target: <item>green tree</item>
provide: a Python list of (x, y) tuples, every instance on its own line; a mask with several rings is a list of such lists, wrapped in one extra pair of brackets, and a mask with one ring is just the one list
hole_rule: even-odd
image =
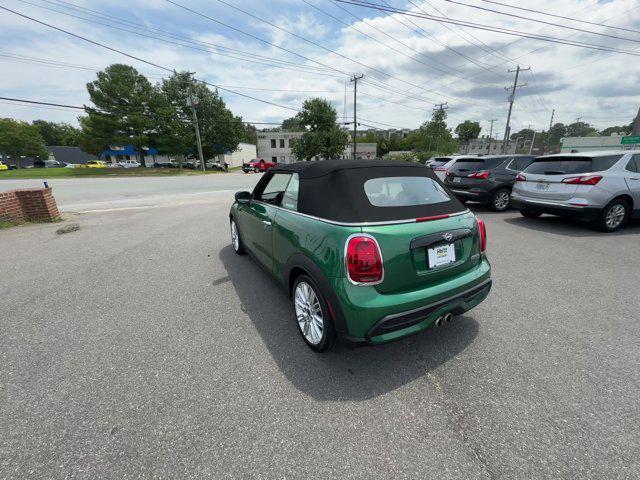
[(297, 159), (308, 161), (317, 156), (327, 159), (336, 158), (343, 154), (348, 142), (348, 134), (337, 125), (337, 113), (328, 100), (320, 98), (313, 98), (304, 102), (302, 109), (297, 116), (305, 132), (302, 136), (294, 145), (292, 150)]
[(244, 124), (244, 132), (241, 141), (250, 144), (257, 145), (257, 129), (254, 125), (246, 123), (248, 124)]
[(303, 129), (300, 119), (298, 115), (291, 117), (284, 120), (283, 121), (281, 125), (281, 129), (286, 130), (295, 131), (299, 131)]
[(90, 99), (95, 107), (84, 107), (88, 115), (80, 122), (83, 129), (82, 145), (90, 145), (94, 147), (100, 143), (104, 149), (112, 144), (121, 145), (131, 144), (140, 152), (141, 162), (145, 166), (144, 149), (148, 147), (152, 138), (157, 130), (158, 122), (151, 114), (156, 106), (158, 97), (157, 92), (146, 78), (131, 66), (120, 64), (113, 64), (97, 74), (97, 80), (86, 84)]
[(48, 157), (48, 153), (45, 148), (45, 143), (37, 127), (24, 122), (2, 117), (0, 120), (0, 152), (9, 157), (15, 159), (17, 168), (21, 168), (21, 156), (27, 156), (36, 158), (43, 157)]
[(457, 125), (454, 131), (458, 138), (461, 142), (468, 142), (472, 139), (477, 139), (481, 131), (481, 127), (479, 122), (475, 122), (470, 120), (465, 120), (465, 121)]
[(511, 134), (510, 136), (510, 140), (516, 140), (520, 138), (524, 140), (530, 140), (534, 137), (534, 133), (535, 133), (533, 129), (525, 128), (526, 129), (522, 129), (517, 132)]
[(381, 133), (373, 131), (369, 131), (363, 136), (358, 138), (357, 141), (359, 143), (377, 143), (377, 151), (379, 156), (385, 155), (390, 151), (389, 144), (387, 140)]
[(80, 129), (66, 123), (51, 122), (43, 120), (36, 120), (31, 123), (37, 127), (46, 144), (50, 146), (79, 146), (81, 133)]
[(632, 125), (627, 125), (623, 126), (614, 126), (608, 127), (599, 132), (600, 136), (611, 136), (612, 133), (619, 133), (624, 135), (628, 135), (632, 130)]
[(561, 139), (567, 136), (568, 131), (566, 126), (562, 123), (555, 123), (549, 131), (549, 141), (550, 147), (557, 146), (561, 144)]
[(588, 123), (584, 122), (575, 122), (567, 126), (567, 135), (565, 136), (572, 137), (578, 137), (593, 136), (594, 133), (597, 133), (597, 129), (591, 127)]
[(451, 153), (457, 150), (458, 142), (454, 140), (451, 133), (451, 129), (447, 127), (446, 121), (447, 115), (445, 109), (438, 109), (433, 112), (431, 120), (424, 122), (420, 128), (418, 137), (415, 142), (415, 147), (417, 150), (442, 153)]

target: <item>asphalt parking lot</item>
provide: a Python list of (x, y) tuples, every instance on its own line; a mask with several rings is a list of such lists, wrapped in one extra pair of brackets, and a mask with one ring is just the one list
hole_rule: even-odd
[(344, 344), (322, 356), (311, 352), (298, 336), (289, 300), (249, 258), (236, 256), (229, 244), (227, 213), (233, 194), (223, 191), (183, 205), (108, 211), (74, 216), (82, 230), (57, 237), (57, 225), (35, 225), (0, 231), (2, 253), (0, 286), (0, 478), (246, 478), (636, 479), (640, 470), (640, 323), (640, 223), (608, 235), (591, 231), (579, 223), (548, 217), (532, 222), (515, 212), (496, 214), (474, 207), (487, 224), (494, 290), (483, 304), (447, 325), (385, 346), (355, 348)]

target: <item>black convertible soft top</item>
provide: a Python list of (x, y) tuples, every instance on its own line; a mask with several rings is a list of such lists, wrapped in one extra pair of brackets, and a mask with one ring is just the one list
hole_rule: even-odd
[(298, 199), (298, 212), (337, 222), (352, 223), (386, 222), (457, 213), (466, 209), (451, 193), (448, 201), (424, 205), (398, 206), (373, 206), (365, 192), (364, 185), (367, 180), (384, 177), (426, 177), (432, 179), (446, 190), (431, 168), (418, 163), (395, 161), (369, 160), (327, 160), (325, 161), (303, 162), (277, 166), (270, 170), (275, 173), (298, 173), (300, 181)]

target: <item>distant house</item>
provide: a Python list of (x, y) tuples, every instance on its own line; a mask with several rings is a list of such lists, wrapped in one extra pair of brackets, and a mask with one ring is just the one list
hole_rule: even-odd
[(214, 158), (217, 160), (228, 164), (230, 168), (242, 166), (243, 163), (247, 163), (256, 158), (257, 158), (257, 152), (256, 145), (247, 143), (240, 143), (234, 152), (229, 151), (223, 154), (216, 155)]
[(97, 160), (98, 156), (84, 152), (79, 147), (57, 146), (47, 146), (46, 148), (49, 153), (49, 158), (61, 162), (75, 164), (84, 164), (91, 160)]
[[(139, 150), (136, 150), (133, 145), (126, 145), (124, 146), (111, 146), (103, 151), (100, 156), (102, 160), (115, 164), (124, 160), (136, 160), (142, 164), (142, 156)], [(153, 166), (153, 164), (159, 161), (166, 162), (170, 161), (169, 157), (165, 155), (161, 155), (156, 148), (145, 148), (141, 150), (144, 154), (146, 166)]]
[[(96, 155), (89, 154), (83, 151), (78, 147), (56, 146), (46, 146), (45, 148), (49, 154), (49, 159), (56, 160), (60, 162), (75, 164), (83, 164), (90, 160), (94, 160), (98, 158)], [(23, 168), (32, 167), (36, 159), (32, 157), (24, 156), (20, 158), (20, 166)], [(2, 161), (8, 165), (16, 165), (18, 160), (0, 153), (0, 161)]]

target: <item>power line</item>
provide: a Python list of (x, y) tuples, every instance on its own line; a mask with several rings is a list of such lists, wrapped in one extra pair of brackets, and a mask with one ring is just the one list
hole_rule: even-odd
[[(391, 46), (366, 33), (361, 30), (326, 11), (317, 6), (312, 4), (306, 0), (301, 0), (306, 4), (323, 14), (345, 26), (350, 28), (373, 41), (389, 49), (394, 52), (406, 57), (423, 65), (441, 72), (449, 74), (446, 71), (421, 61), (414, 56), (409, 55), (401, 50)], [(424, 53), (420, 52), (391, 36), (352, 13), (340, 5), (333, 2), (332, 3), (337, 7), (351, 15), (371, 28), (390, 38), (396, 42), (401, 44), (406, 48), (413, 51), (422, 56)], [(434, 60), (434, 62), (449, 68), (446, 64)]]
[(547, 12), (542, 11), (518, 6), (499, 2), (490, 0), (479, 0), (484, 2), (497, 5), (528, 12), (552, 17), (571, 21), (590, 25), (597, 26), (640, 34), (640, 31), (632, 29), (616, 26), (607, 25), (603, 23), (594, 22), (578, 19), (573, 17), (554, 14)]
[[(420, 89), (424, 91), (429, 91), (429, 89), (415, 84), (384, 71), (366, 64), (336, 51), (296, 33), (282, 27), (240, 8), (223, 0), (215, 0), (218, 2), (244, 14), (254, 19), (264, 23), (276, 29), (286, 33), (298, 39), (315, 46), (327, 52), (349, 61), (357, 64), (365, 68), (390, 78)], [(172, 0), (164, 0), (167, 2), (220, 24), (223, 24), (222, 22), (209, 16), (180, 4)], [(347, 73), (315, 60), (310, 60), (316, 63), (344, 74)], [(259, 38), (240, 29), (224, 24), (234, 30), (255, 38)], [(266, 42), (278, 48), (283, 48), (270, 42)], [(353, 75), (350, 72), (349, 76)]]
[[(115, 22), (124, 25), (131, 25), (139, 30), (133, 30), (76, 15), (33, 3), (26, 0), (16, 0), (22, 3), (70, 17), (143, 37), (161, 41), (165, 43), (228, 58), (255, 63), (286, 70), (329, 76), (337, 75), (315, 66), (304, 65), (284, 60), (266, 57), (250, 52), (246, 52), (215, 44), (209, 42), (197, 41), (184, 37), (166, 32), (144, 25), (133, 22), (110, 15), (102, 14), (93, 10), (86, 9), (93, 13), (79, 12), (85, 15), (96, 17), (108, 17), (109, 21)], [(62, 3), (70, 5), (69, 7), (61, 7), (79, 11), (73, 4), (59, 0)], [(40, 0), (53, 5), (60, 6), (47, 0)], [(140, 29), (151, 32), (151, 34), (141, 33)], [(179, 40), (179, 42), (170, 40), (163, 37), (167, 37)], [(210, 46), (216, 49), (207, 48)]]
[[(34, 18), (0, 5), (0, 10), (4, 10), (34, 22), (48, 27), (92, 44), (135, 60), (149, 65), (159, 69), (173, 73), (173, 69), (155, 63), (134, 55), (129, 54), (123, 51), (95, 41), (69, 31)], [(245, 94), (201, 80), (202, 83), (239, 96), (281, 108), (298, 112), (298, 109), (282, 105)]]
[(471, 22), (457, 19), (440, 17), (424, 14), (419, 14), (409, 11), (377, 4), (367, 2), (363, 0), (334, 0), (341, 3), (361, 6), (367, 8), (425, 19), (435, 21), (439, 20), (448, 23), (471, 27), (476, 29), (513, 36), (532, 39), (552, 43), (561, 44), (594, 50), (619, 53), (635, 56), (640, 56), (640, 54), (632, 50), (625, 50), (612, 48), (601, 45), (569, 40), (538, 34), (531, 34), (527, 32)]
[(621, 40), (638, 43), (640, 43), (640, 39), (635, 39), (608, 34), (591, 30), (587, 30), (556, 23), (510, 13), (487, 8), (476, 5), (469, 4), (455, 0), (445, 0), (446, 2), (493, 13), (509, 17), (521, 19), (552, 26), (572, 30), (578, 32), (601, 36)]
[[(8, 97), (0, 97), (0, 100), (6, 101), (0, 103), (15, 105), (15, 103), (24, 104), (24, 106), (30, 106), (42, 108), (50, 107), (57, 110), (68, 109), (85, 111), (90, 110), (91, 112), (106, 115), (113, 115), (112, 113), (92, 107), (82, 106), (41, 101)], [(133, 110), (121, 109), (117, 114), (127, 113), (140, 116), (157, 117), (168, 117), (177, 118), (173, 115), (165, 115), (155, 112), (145, 112), (137, 110)], [(217, 123), (238, 123), (258, 125), (281, 125), (282, 122), (265, 122), (245, 120), (216, 120)], [(352, 121), (339, 122), (339, 125), (345, 125), (353, 123)], [(178, 116), (177, 119), (183, 119), (189, 121), (189, 117), (182, 117)], [(334, 123), (326, 123), (332, 125)]]

